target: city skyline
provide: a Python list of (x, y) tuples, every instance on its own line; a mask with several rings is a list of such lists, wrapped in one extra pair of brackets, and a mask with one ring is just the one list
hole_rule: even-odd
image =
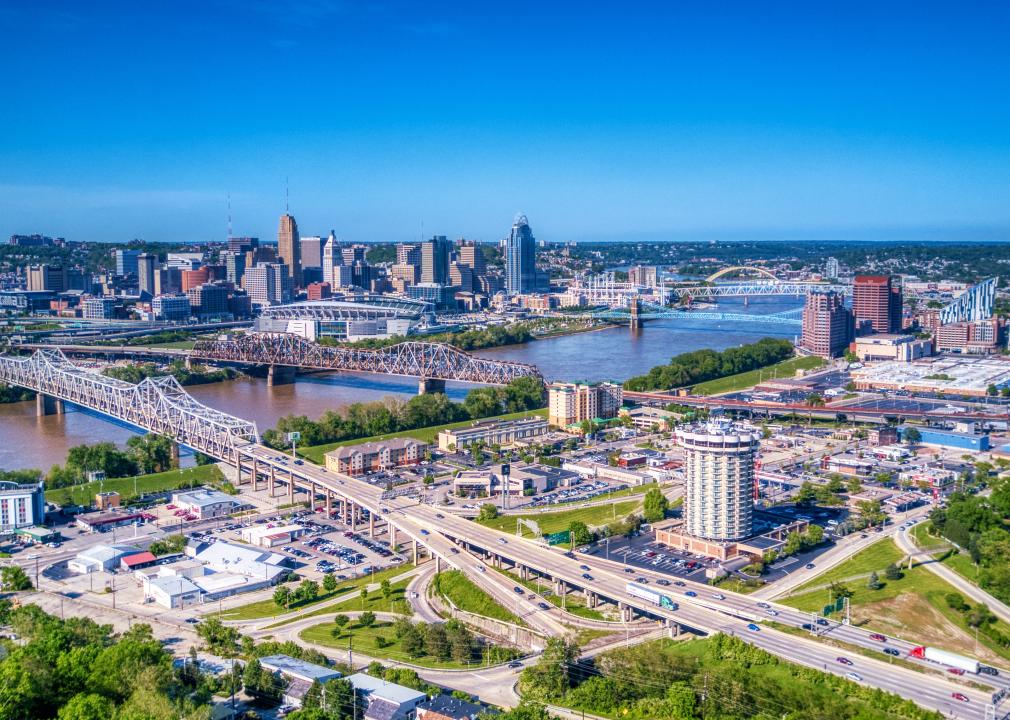
[[(1005, 9), (993, 3), (947, 13), (942, 5), (895, 4), (858, 13), (786, 3), (769, 10), (732, 3), (719, 20), (700, 10), (649, 5), (615, 15), (603, 8), (537, 7), (530, 4), (464, 10), (441, 4), (358, 6), (318, 1), (241, 7), (222, 2), (155, 10), (97, 7), (83, 17), (71, 3), (8, 9), (1, 15), (12, 104), (34, 110), (1, 119), (0, 234), (39, 232), (80, 240), (205, 242), (226, 237), (229, 209), (236, 234), (270, 238), (290, 184), (290, 212), (317, 235), (332, 227), (344, 241), (407, 242), (438, 234), (496, 242), (516, 212), (527, 212), (544, 241), (773, 239), (998, 240), (1010, 238), (1010, 215), (1001, 200), (1009, 189), (1006, 83)], [(530, 51), (498, 54), (516, 32)]]

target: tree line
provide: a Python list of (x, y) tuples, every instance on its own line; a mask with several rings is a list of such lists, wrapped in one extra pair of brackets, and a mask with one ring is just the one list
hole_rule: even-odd
[(361, 438), (514, 412), (519, 412), (541, 408), (545, 405), (544, 389), (539, 379), (524, 376), (515, 380), (505, 387), (481, 387), (470, 391), (462, 403), (453, 402), (443, 393), (420, 394), (406, 402), (393, 398), (387, 398), (380, 401), (353, 404), (342, 411), (328, 411), (315, 421), (303, 415), (289, 415), (281, 418), (276, 427), (263, 433), (264, 443), (278, 450), (291, 447), (286, 434), (294, 431), (301, 432), (301, 446), (310, 446)]
[(109, 367), (103, 370), (103, 375), (126, 382), (137, 384), (149, 377), (161, 377), (171, 375), (182, 385), (199, 385), (233, 379), (239, 375), (238, 371), (232, 368), (223, 368), (212, 370), (203, 365), (192, 365), (191, 369), (187, 369), (183, 360), (173, 360), (164, 370), (153, 363), (134, 363), (127, 365), (118, 365)]
[(592, 661), (579, 661), (579, 647), (565, 638), (549, 638), (539, 663), (522, 671), (518, 687), (525, 701), (563, 705), (579, 711), (630, 720), (741, 720), (776, 717), (821, 720), (940, 720), (940, 714), (927, 711), (909, 700), (832, 675), (792, 664), (729, 635), (718, 634), (707, 639), (682, 642), (660, 640), (607, 652)]
[(630, 378), (624, 384), (625, 390), (634, 391), (664, 390), (695, 384), (761, 368), (783, 361), (793, 356), (794, 350), (792, 343), (785, 339), (765, 338), (754, 343), (721, 351), (706, 349), (681, 354), (672, 358), (668, 364), (653, 367), (647, 374)]

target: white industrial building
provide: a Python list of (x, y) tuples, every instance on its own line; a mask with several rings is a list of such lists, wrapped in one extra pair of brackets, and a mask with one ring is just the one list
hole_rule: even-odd
[(292, 524), (280, 526), (255, 525), (242, 529), (241, 534), (242, 540), (257, 547), (272, 547), (287, 544), (301, 536), (305, 530), (303, 526)]
[(102, 571), (111, 571), (118, 567), (119, 563), (122, 558), (139, 552), (139, 548), (134, 546), (97, 544), (81, 551), (72, 559), (68, 561), (68, 568), (73, 572), (84, 574)]
[(225, 516), (233, 512), (240, 503), (232, 496), (217, 490), (202, 488), (197, 490), (172, 494), (172, 504), (201, 519)]

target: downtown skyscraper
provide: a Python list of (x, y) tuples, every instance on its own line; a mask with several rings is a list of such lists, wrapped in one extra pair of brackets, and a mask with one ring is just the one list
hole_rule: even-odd
[(297, 289), (302, 288), (301, 252), (299, 232), (295, 218), (286, 212), (280, 219), (278, 234), (278, 255), (288, 270), (292, 288)]
[(515, 219), (510, 234), (505, 240), (506, 289), (509, 294), (521, 294), (536, 291), (537, 281), (535, 259), (535, 240), (525, 215), (520, 213)]

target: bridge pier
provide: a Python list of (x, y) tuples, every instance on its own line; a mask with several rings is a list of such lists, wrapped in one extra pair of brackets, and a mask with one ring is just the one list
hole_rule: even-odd
[(419, 395), (434, 393), (445, 393), (445, 380), (430, 378), (420, 378), (419, 382), (418, 391)]
[(294, 483), (293, 471), (289, 471), (288, 486), (288, 501), (290, 505), (294, 503), (295, 488)]
[(436, 555), (434, 559), (435, 561), (435, 572), (438, 573), (442, 571), (442, 564), (441, 557)]
[(64, 414), (65, 410), (64, 400), (40, 393), (36, 393), (36, 408), (37, 416), (58, 415)]
[[(259, 474), (258, 459), (254, 456), (252, 459), (252, 473), (251, 478), (252, 488), (254, 492), (258, 491)], [(241, 473), (239, 473), (239, 484), (241, 484)]]
[(296, 379), (296, 368), (292, 366), (288, 366), (270, 365), (268, 369), (268, 387), (294, 383)]
[(584, 591), (584, 595), (586, 602), (587, 607), (592, 608), (596, 608), (598, 600), (595, 593), (586, 588)]
[(412, 561), (415, 566), (418, 564), (419, 546), (417, 540), (412, 540)]
[(270, 470), (268, 481), (268, 487), (269, 497), (273, 498), (275, 493), (276, 479), (276, 472), (275, 468), (272, 464)]
[(331, 519), (332, 509), (332, 494), (326, 489), (325, 496), (325, 509), (327, 520)]
[(642, 323), (640, 316), (641, 306), (640, 300), (636, 297), (631, 303), (629, 321), (631, 330), (639, 330)]
[(396, 528), (392, 524), (387, 522), (389, 536), (390, 550), (395, 552), (397, 545), (397, 532)]
[(373, 513), (369, 513), (369, 537), (374, 539), (376, 534), (375, 531), (375, 517)]

